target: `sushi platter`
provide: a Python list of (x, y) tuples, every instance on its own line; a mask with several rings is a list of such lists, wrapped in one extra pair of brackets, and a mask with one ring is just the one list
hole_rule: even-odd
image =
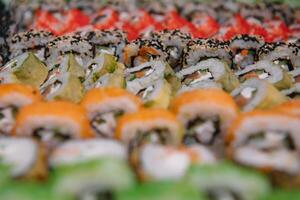
[(300, 200), (300, 0), (293, 0), (111, 0), (0, 0), (0, 200)]

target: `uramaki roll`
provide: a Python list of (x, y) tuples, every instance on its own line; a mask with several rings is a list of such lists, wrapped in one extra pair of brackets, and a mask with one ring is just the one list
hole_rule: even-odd
[(180, 143), (182, 139), (182, 128), (181, 124), (177, 121), (176, 116), (172, 113), (166, 110), (158, 109), (143, 109), (138, 112), (124, 115), (118, 120), (115, 133), (115, 138), (121, 140), (134, 146), (139, 146), (144, 143), (156, 143), (165, 144), (176, 145)]
[(87, 114), (92, 128), (94, 132), (98, 135), (105, 137), (112, 137), (114, 133), (115, 129), (116, 123), (117, 118), (127, 113), (132, 113), (136, 112), (141, 108), (142, 104), (141, 100), (136, 96), (129, 92), (120, 88), (108, 87), (106, 88), (97, 88), (89, 90), (81, 102), (81, 106), (83, 106)]
[(221, 153), (224, 145), (223, 140), (226, 133), (226, 130), (233, 120), (234, 120), (238, 113), (238, 108), (232, 97), (224, 91), (217, 89), (205, 89), (201, 90), (197, 90), (185, 92), (179, 95), (172, 101), (171, 106), (171, 110), (176, 114), (177, 118), (184, 126), (185, 130), (184, 139), (183, 141), (185, 144), (198, 143), (208, 146)]
[(29, 105), (22, 108), (19, 112), (16, 118), (16, 123), (13, 130), (12, 134), (18, 136), (32, 136), (36, 138), (40, 139), (45, 142), (58, 142), (66, 140), (71, 138), (82, 139), (89, 138), (93, 136), (92, 132), (91, 132), (88, 119), (83, 108), (78, 105), (69, 102), (59, 101), (52, 101), (50, 102), (40, 102)]
[(229, 130), (226, 140), (229, 144), (228, 151), (228, 155), (235, 161), (241, 164), (265, 171), (269, 174), (272, 174), (272, 178), (275, 179), (279, 176), (286, 178), (277, 180), (279, 184), (284, 184), (288, 183), (289, 185), (300, 186), (300, 159), (299, 155), (300, 145), (300, 137), (299, 133), (300, 123), (300, 119), (296, 116), (277, 111), (253, 111), (251, 112), (245, 113), (235, 120)]
[(0, 121), (0, 134), (10, 134), (12, 128), (15, 121), (15, 117), (19, 109), (20, 108), (26, 105), (34, 103), (42, 100), (42, 98), (38, 91), (32, 87), (27, 85), (19, 84), (4, 84), (0, 85), (0, 116), (1, 114)]

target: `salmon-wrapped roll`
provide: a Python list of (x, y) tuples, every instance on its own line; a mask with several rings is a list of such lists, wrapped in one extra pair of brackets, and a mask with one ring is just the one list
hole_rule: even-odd
[(45, 142), (51, 144), (56, 144), (59, 142), (72, 138), (89, 138), (93, 135), (90, 129), (89, 122), (84, 109), (78, 105), (69, 102), (59, 101), (53, 101), (51, 102), (40, 102), (23, 107), (19, 112), (16, 118), (16, 122), (13, 131), (13, 135), (22, 136), (32, 136)]
[(230, 157), (235, 161), (241, 164), (263, 170), (271, 174), (273, 178), (281, 184), (286, 184), (296, 186), (300, 186), (300, 159), (299, 155), (300, 145), (300, 139), (299, 135), (300, 121), (298, 117), (284, 113), (275, 111), (274, 112), (268, 111), (254, 111), (247, 113), (245, 113), (235, 120), (230, 128), (226, 140), (229, 144), (228, 152)]
[(142, 103), (140, 99), (134, 95), (127, 91), (119, 88), (108, 87), (106, 88), (98, 88), (92, 89), (87, 92), (81, 103), (81, 104), (85, 109), (87, 113), (91, 126), (93, 130), (97, 135), (105, 137), (111, 137), (113, 136), (116, 124), (116, 119), (118, 118), (126, 113), (132, 113), (138, 111), (142, 105)]
[(124, 115), (118, 120), (115, 133), (115, 138), (122, 140), (126, 143), (130, 143), (131, 147), (135, 147), (139, 146), (144, 143), (154, 143), (165, 144), (176, 145), (180, 143), (182, 139), (182, 129), (181, 125), (177, 120), (175, 115), (170, 112), (166, 110), (156, 109), (143, 109), (138, 112)]
[[(42, 179), (46, 177), (48, 172), (47, 167), (45, 154), (45, 150), (43, 145), (32, 139), (28, 138), (20, 138), (6, 137), (2, 137), (0, 140), (0, 168), (4, 167), (8, 168), (9, 179), (13, 178), (30, 180), (33, 179)], [(3, 176), (0, 177), (0, 183), (2, 178)], [(4, 173), (1, 169), (1, 173)]]
[(219, 153), (223, 152), (223, 141), (226, 131), (228, 127), (237, 115), (238, 109), (233, 99), (230, 95), (223, 91), (218, 89), (205, 89), (201, 90), (197, 90), (185, 92), (176, 97), (171, 104), (171, 110), (176, 114), (178, 119), (184, 126), (185, 130), (183, 142), (187, 145), (195, 143), (199, 143), (211, 147), (212, 149), (220, 151)]
[(37, 90), (30, 86), (19, 84), (2, 84), (4, 85), (0, 85), (0, 134), (10, 134), (12, 128), (15, 121), (15, 116), (20, 108), (24, 106), (32, 103), (37, 102), (42, 100), (41, 96)]

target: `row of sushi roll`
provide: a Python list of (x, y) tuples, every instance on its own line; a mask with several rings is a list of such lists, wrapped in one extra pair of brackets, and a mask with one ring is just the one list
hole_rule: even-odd
[(16, 0), (14, 1), (8, 1), (11, 14), (10, 19), (15, 22), (10, 25), (10, 33), (12, 34), (33, 29), (45, 30), (51, 32), (56, 35), (61, 35), (82, 30), (106, 30), (119, 29), (127, 32), (129, 40), (133, 40), (140, 36), (149, 34), (152, 30), (160, 31), (166, 29), (170, 30), (179, 29), (190, 34), (196, 38), (213, 38), (228, 40), (238, 34), (253, 34), (262, 36), (267, 42), (279, 41), (297, 38), (300, 34), (300, 11), (299, 6), (292, 6), (294, 2), (299, 5), (299, 1), (295, 0), (283, 1), (258, 1), (255, 3), (250, 3), (246, 1), (237, 2), (230, 0), (218, 0), (213, 2), (185, 1), (173, 1), (169, 0), (155, 1), (113, 0), (109, 1), (86, 1), (82, 0), (70, 1), (55, 0), (55, 1), (44, 0), (40, 1), (20, 1)]
[(114, 200), (118, 199), (133, 200), (149, 199), (164, 200), (225, 200), (273, 200), (300, 199), (300, 158), (299, 154), (300, 146), (299, 130), (300, 126), (300, 100), (290, 100), (275, 106), (271, 109), (258, 109), (244, 112), (240, 110), (233, 97), (219, 89), (196, 89), (183, 92), (175, 96), (168, 109), (144, 107), (141, 99), (129, 91), (115, 87), (105, 87), (90, 89), (79, 103), (59, 100), (46, 101), (37, 89), (27, 84), (0, 84), (0, 106), (1, 110), (0, 123), (1, 132), (0, 141), (0, 200), (36, 200), (41, 199), (60, 200)]
[(231, 94), (242, 111), (250, 111), (256, 108), (268, 108), (281, 103), (287, 100), (299, 97), (300, 86), (299, 82), (300, 72), (300, 54), (299, 49), (300, 45), (298, 41), (269, 43), (265, 42), (258, 36), (244, 35), (238, 35), (228, 42), (214, 39), (192, 39), (189, 34), (183, 33), (178, 30), (154, 32), (147, 38), (140, 38), (128, 43), (124, 32), (118, 30), (106, 31), (91, 31), (56, 37), (49, 32), (33, 30), (17, 34), (8, 40), (8, 44), (10, 52), (10, 61), (0, 68), (0, 83), (21, 83), (28, 84), (38, 89), (46, 99), (67, 100), (77, 103), (81, 101), (86, 91), (93, 88), (108, 86), (124, 88), (141, 98), (146, 106), (156, 108), (167, 108), (172, 98), (181, 92), (199, 88), (219, 88)]

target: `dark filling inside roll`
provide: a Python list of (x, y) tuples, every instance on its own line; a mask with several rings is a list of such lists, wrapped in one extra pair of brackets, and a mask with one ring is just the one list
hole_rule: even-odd
[(219, 117), (215, 117), (204, 119), (200, 117), (198, 117), (194, 119), (190, 121), (189, 121), (186, 127), (186, 132), (183, 141), (184, 144), (189, 145), (194, 143), (198, 143), (206, 145), (213, 145), (220, 132), (220, 121)]
[(264, 132), (259, 132), (255, 134), (249, 136), (246, 141), (245, 144), (260, 150), (264, 152), (271, 152), (275, 150), (285, 149), (286, 150), (292, 151), (296, 150), (296, 147), (292, 138), (289, 133), (282, 132), (278, 131), (266, 131)]
[(175, 46), (168, 46), (167, 48), (166, 46), (166, 50), (168, 57), (168, 62), (173, 68), (178, 66), (175, 66), (179, 64), (180, 63), (178, 63), (181, 57), (181, 49), (180, 51), (179, 47)]
[(75, 199), (80, 200), (114, 200), (115, 198), (115, 197), (112, 191), (107, 190), (105, 191), (97, 192), (95, 193), (91, 193), (85, 194), (78, 198)]
[(168, 129), (164, 128), (156, 128), (143, 133), (142, 131), (141, 131), (137, 133), (135, 138), (131, 141), (129, 145), (129, 149), (130, 151), (146, 143), (160, 144), (165, 145), (170, 143), (171, 139), (170, 140), (170, 135), (171, 135)]
[(116, 119), (124, 114), (124, 111), (120, 110), (114, 110), (114, 111), (98, 114), (90, 121), (91, 126), (96, 133), (103, 137), (111, 137), (113, 134), (115, 130), (116, 123)]
[(138, 92), (137, 95), (139, 97), (142, 99), (148, 99), (149, 96), (154, 92), (155, 88), (154, 86), (150, 86), (148, 87), (143, 89)]
[(232, 190), (228, 188), (224, 188), (218, 187), (220, 188), (214, 188), (210, 189), (205, 192), (206, 195), (205, 195), (208, 200), (243, 200), (243, 199), (239, 194)]
[(190, 85), (203, 81), (208, 80), (212, 80), (214, 79), (213, 74), (208, 70), (210, 69), (205, 69), (203, 70), (199, 70), (187, 75), (185, 75), (182, 81), (182, 83), (186, 85)]
[(289, 97), (293, 99), (295, 98), (299, 98), (300, 97), (300, 93), (295, 91), (296, 92), (293, 92), (287, 95)]
[(234, 64), (236, 67), (236, 69), (244, 69), (245, 67), (254, 63), (256, 58), (256, 50), (254, 49), (237, 49), (236, 53), (233, 60)]
[(293, 71), (295, 68), (292, 63), (290, 59), (288, 58), (280, 58), (278, 59), (273, 61), (274, 63), (278, 65), (283, 69), (287, 71)]
[(15, 118), (18, 110), (18, 108), (13, 106), (7, 106), (9, 107), (1, 108), (0, 109), (0, 133), (5, 135), (10, 134), (11, 131), (14, 123), (15, 122)]
[(56, 146), (58, 143), (71, 139), (70, 135), (68, 133), (64, 133), (58, 128), (49, 128), (51, 129), (40, 127), (42, 128), (39, 128), (35, 129), (33, 133), (33, 137), (44, 142), (49, 143), (51, 147)]

